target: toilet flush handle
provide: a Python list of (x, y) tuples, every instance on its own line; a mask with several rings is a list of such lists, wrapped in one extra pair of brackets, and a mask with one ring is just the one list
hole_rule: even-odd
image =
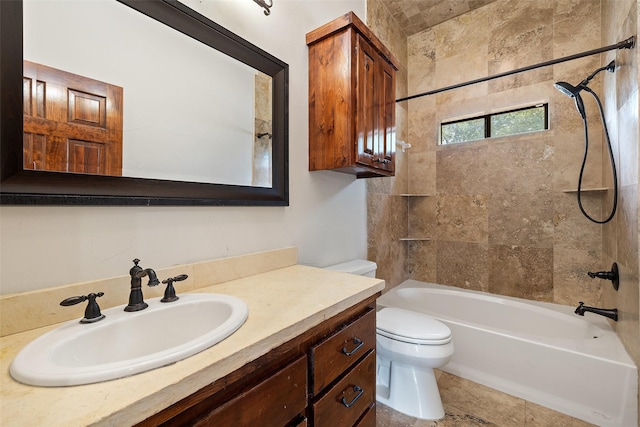
[(342, 349), (342, 353), (346, 355), (346, 356), (350, 356), (357, 352), (364, 344), (363, 341), (356, 337), (354, 337), (353, 340), (353, 344), (357, 346), (350, 351), (347, 350), (347, 346), (345, 345)]

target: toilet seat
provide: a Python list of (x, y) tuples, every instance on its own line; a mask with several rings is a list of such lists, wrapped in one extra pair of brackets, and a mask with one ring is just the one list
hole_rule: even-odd
[(386, 307), (377, 312), (376, 317), (376, 332), (381, 335), (394, 340), (407, 343), (422, 345), (443, 345), (451, 342), (451, 330), (443, 323), (435, 319), (419, 313), (394, 307)]

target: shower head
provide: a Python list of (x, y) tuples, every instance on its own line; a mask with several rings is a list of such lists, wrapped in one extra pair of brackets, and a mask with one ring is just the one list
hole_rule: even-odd
[(582, 83), (576, 87), (566, 82), (558, 82), (553, 85), (559, 90), (559, 91), (575, 99), (576, 107), (582, 118), (586, 120), (586, 113), (583, 101), (579, 93), (587, 86)]
[(615, 72), (615, 61), (612, 61), (605, 66), (598, 69), (576, 86), (574, 86), (566, 82), (558, 82), (553, 85), (563, 93), (575, 99), (576, 106), (583, 119), (586, 119), (586, 114), (583, 101), (579, 93), (584, 89), (591, 90), (586, 87), (592, 79), (599, 73), (605, 70), (611, 72)]
[(566, 82), (558, 82), (553, 85), (558, 89), (558, 90), (567, 95), (571, 97), (573, 97), (577, 96), (582, 89), (581, 87), (575, 87), (572, 85)]

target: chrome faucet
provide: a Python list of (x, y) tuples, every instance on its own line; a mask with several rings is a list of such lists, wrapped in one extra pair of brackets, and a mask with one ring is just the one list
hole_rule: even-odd
[(142, 283), (141, 277), (149, 276), (148, 286), (156, 286), (160, 283), (154, 270), (150, 268), (144, 269), (137, 264), (141, 261), (137, 258), (133, 260), (134, 265), (129, 272), (131, 279), (131, 286), (129, 300), (129, 304), (125, 307), (124, 311), (131, 312), (143, 310), (148, 307), (148, 304), (144, 302), (141, 283)]
[(585, 307), (583, 302), (579, 302), (579, 306), (576, 308), (575, 313), (583, 317), (585, 312), (590, 312), (604, 316), (613, 319), (614, 321), (618, 321), (618, 309), (604, 309), (586, 306)]

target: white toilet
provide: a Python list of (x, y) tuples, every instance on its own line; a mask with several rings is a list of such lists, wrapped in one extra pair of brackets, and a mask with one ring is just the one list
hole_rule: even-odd
[(435, 319), (419, 313), (394, 307), (385, 307), (378, 311), (376, 320), (377, 382), (376, 398), (380, 402), (396, 410), (416, 418), (431, 420), (441, 419), (445, 415), (433, 368), (441, 368), (449, 362), (454, 352), (451, 331), (446, 325)]
[(365, 276), (375, 278), (377, 268), (377, 264), (374, 262), (366, 260), (357, 259), (342, 263), (325, 267), (326, 269), (331, 270)]
[[(445, 415), (433, 369), (442, 367), (448, 363), (454, 352), (451, 331), (445, 324), (431, 317), (415, 312), (393, 307), (384, 307), (377, 312), (376, 323), (377, 383), (376, 400), (396, 410), (416, 418), (431, 420), (441, 419)], [(327, 267), (332, 270), (375, 277), (377, 265), (371, 261), (355, 260)]]

